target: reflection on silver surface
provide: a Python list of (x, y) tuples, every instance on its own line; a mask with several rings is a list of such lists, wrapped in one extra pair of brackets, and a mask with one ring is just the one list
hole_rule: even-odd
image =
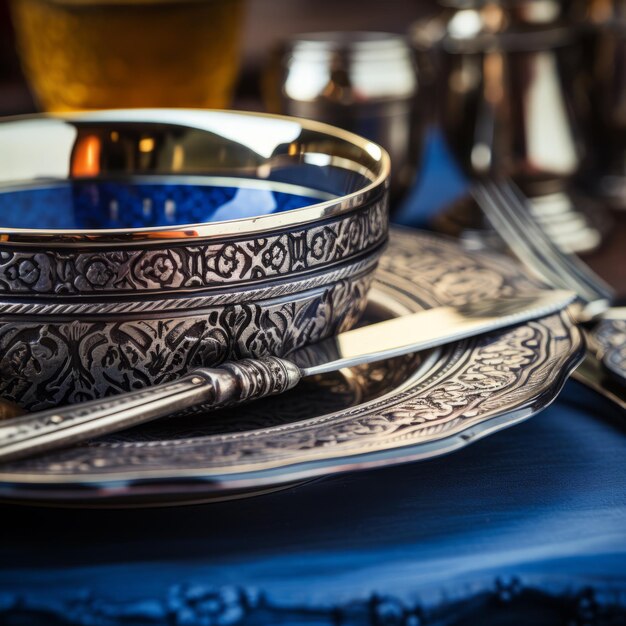
[(390, 154), (392, 162), (392, 190), (395, 194), (408, 184), (416, 169), (421, 133), (415, 114), (415, 98), (418, 88), (415, 66), (411, 49), (403, 37), (386, 33), (364, 32), (330, 32), (299, 35), (282, 43), (275, 51), (265, 76), (264, 95), (269, 111), (328, 122), (364, 136), (382, 145)]

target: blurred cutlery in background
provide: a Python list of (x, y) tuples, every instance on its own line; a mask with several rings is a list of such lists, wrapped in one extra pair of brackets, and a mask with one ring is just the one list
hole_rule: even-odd
[[(614, 290), (577, 257), (563, 252), (551, 241), (534, 218), (529, 208), (528, 201), (516, 185), (509, 179), (496, 180), (487, 178), (475, 181), (471, 188), (472, 195), (494, 228), (515, 255), (528, 269), (554, 287), (571, 289), (578, 294), (579, 306), (570, 306), (570, 311), (578, 323), (587, 325), (588, 348), (585, 367), (574, 372), (574, 376), (600, 392), (606, 388), (608, 398), (626, 407), (626, 361), (621, 357), (622, 347), (599, 338), (613, 332), (613, 320), (626, 320), (626, 307), (611, 307), (615, 295)], [(621, 389), (604, 382), (607, 372), (622, 385)]]
[(614, 290), (577, 257), (563, 252), (555, 245), (535, 219), (529, 207), (529, 201), (511, 179), (498, 179), (486, 178), (479, 179), (472, 184), (471, 192), (480, 207), (498, 233), (521, 262), (537, 276), (547, 281), (552, 285), (571, 289), (577, 293), (587, 310), (585, 318), (591, 319), (606, 312), (614, 297)]

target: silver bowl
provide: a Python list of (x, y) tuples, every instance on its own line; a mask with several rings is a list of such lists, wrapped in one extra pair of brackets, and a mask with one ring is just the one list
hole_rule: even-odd
[(212, 366), (228, 358), (282, 353), (350, 327), (363, 310), (370, 281), (387, 238), (388, 155), (377, 146), (354, 135), (322, 124), (282, 117), (220, 111), (134, 110), (13, 119), (0, 123), (0, 395), (30, 409), (81, 401), (166, 381), (198, 365)]

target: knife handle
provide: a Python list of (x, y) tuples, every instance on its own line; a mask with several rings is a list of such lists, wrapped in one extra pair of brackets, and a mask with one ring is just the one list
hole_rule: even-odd
[(211, 409), (237, 404), (281, 393), (295, 386), (303, 375), (297, 366), (289, 361), (276, 357), (264, 357), (257, 359), (246, 359), (234, 362), (227, 362), (216, 368), (198, 368), (178, 380), (102, 399), (34, 413), (8, 420), (0, 426), (0, 462), (10, 461), (73, 444), (95, 437), (121, 430), (201, 404)]

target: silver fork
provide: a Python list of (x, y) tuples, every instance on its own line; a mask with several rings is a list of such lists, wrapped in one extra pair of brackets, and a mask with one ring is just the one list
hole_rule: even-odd
[[(474, 182), (471, 188), (471, 193), (493, 227), (517, 258), (538, 277), (554, 287), (571, 289), (578, 294), (580, 306), (571, 309), (571, 313), (577, 322), (586, 323), (612, 324), (611, 320), (626, 320), (626, 307), (611, 307), (616, 294), (609, 285), (576, 256), (565, 253), (556, 246), (533, 217), (528, 199), (510, 179), (482, 179)], [(622, 407), (626, 409), (626, 393), (614, 385), (614, 381), (607, 380), (601, 364), (608, 355), (600, 350), (594, 339), (593, 329), (587, 335), (589, 348), (583, 365), (574, 372), (575, 377)], [(622, 383), (626, 382), (626, 370), (616, 377)]]
[(509, 179), (482, 179), (473, 183), (471, 190), (473, 196), (497, 232), (515, 255), (529, 270), (554, 287), (571, 289), (576, 292), (584, 306), (583, 311), (576, 316), (578, 321), (590, 321), (594, 319), (625, 319), (626, 311), (619, 307), (610, 307), (616, 295), (614, 290), (600, 277), (576, 256), (563, 252), (553, 243), (533, 217), (528, 200), (514, 183)]

